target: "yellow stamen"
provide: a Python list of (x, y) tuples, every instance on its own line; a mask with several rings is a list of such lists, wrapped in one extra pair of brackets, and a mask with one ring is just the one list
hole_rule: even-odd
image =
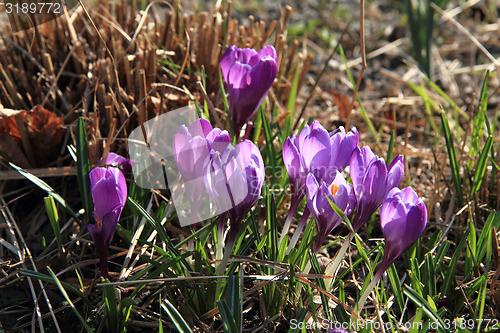
[(333, 197), (335, 197), (336, 194), (339, 188), (340, 187), (334, 184), (332, 184), (330, 188), (331, 192)]

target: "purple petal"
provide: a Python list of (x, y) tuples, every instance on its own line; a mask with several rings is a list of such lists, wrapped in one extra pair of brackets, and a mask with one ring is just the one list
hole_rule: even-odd
[(231, 139), (229, 133), (225, 130), (221, 131), (220, 129), (216, 128), (215, 128), (207, 135), (207, 139), (210, 143), (210, 148), (220, 152), (222, 153), (227, 146), (231, 143)]
[(357, 129), (353, 128), (350, 132), (347, 133), (341, 142), (336, 155), (337, 159), (335, 160), (335, 164), (338, 168), (339, 171), (344, 170), (349, 163), (353, 152), (358, 146), (359, 140), (359, 135)]
[(203, 138), (206, 138), (208, 134), (212, 131), (212, 127), (209, 121), (203, 118), (198, 118), (189, 126), (188, 130), (192, 137), (199, 136)]
[(225, 52), (221, 59), (220, 65), (223, 76), (225, 81), (228, 82), (228, 75), (230, 68), (235, 61), (235, 52), (238, 48), (234, 45), (231, 45)]
[(376, 159), (369, 166), (364, 178), (363, 181), (365, 200), (368, 200), (377, 203), (377, 207), (381, 204), (387, 194), (387, 171), (385, 163), (382, 159)]
[(316, 179), (313, 174), (309, 173), (307, 176), (305, 184), (306, 186), (306, 196), (308, 204), (308, 206), (310, 201), (311, 205), (309, 208), (312, 213), (317, 212), (317, 208), (316, 210), (314, 203), (313, 205), (314, 200), (313, 200), (319, 188), (319, 185)]
[[(117, 168), (112, 167), (107, 169), (103, 168), (96, 168), (91, 171), (89, 175), (91, 180), (91, 192), (94, 203), (94, 211), (97, 218), (102, 219), (107, 214), (115, 209), (119, 206), (123, 207), (125, 203), (127, 195), (127, 190), (126, 181), (121, 171)], [(97, 176), (101, 176), (101, 179), (96, 181)], [(104, 169), (104, 175), (102, 169)]]
[(321, 179), (326, 172), (330, 162), (330, 138), (328, 132), (320, 127), (316, 129), (312, 130), (308, 137), (305, 138), (301, 150), (303, 162), (306, 169), (314, 174), (316, 178)]
[(248, 48), (245, 48), (241, 49), (236, 49), (235, 56), (236, 61), (241, 63), (251, 65), (249, 66), (253, 66), (259, 61), (258, 52), (253, 49)]
[(258, 59), (262, 59), (268, 57), (274, 59), (277, 63), (278, 59), (278, 58), (276, 50), (273, 46), (269, 45), (265, 47), (257, 52), (258, 58)]
[(253, 68), (249, 65), (244, 63), (236, 62), (231, 66), (228, 75), (228, 79), (227, 81), (231, 99), (231, 91), (239, 91), (248, 87), (252, 83), (250, 73)]
[(91, 190), (93, 189), (98, 182), (106, 177), (106, 175), (107, 169), (102, 167), (97, 167), (93, 169), (92, 169), (89, 174), (90, 182), (90, 186)]
[(355, 148), (351, 156), (350, 162), (350, 166), (349, 170), (353, 186), (358, 192), (358, 189), (361, 185), (364, 177), (366, 165), (365, 167), (365, 158), (361, 152), (361, 148)]
[(324, 129), (324, 128), (319, 121), (316, 120), (312, 122), (308, 127), (309, 127), (309, 131), (305, 134), (309, 134), (312, 130), (317, 129)]
[(381, 227), (385, 238), (387, 242), (392, 243), (396, 243), (400, 241), (404, 238), (406, 231), (406, 227), (407, 209), (403, 202), (396, 198), (392, 198), (384, 202), (381, 209), (381, 214), (380, 218), (381, 222)]
[(173, 151), (174, 157), (176, 157), (184, 147), (192, 138), (190, 133), (185, 125), (181, 125), (178, 129), (176, 133), (174, 134), (173, 147)]
[(422, 202), (418, 195), (411, 187), (408, 187), (400, 191), (401, 196), (401, 200), (407, 203), (409, 203), (415, 205), (421, 202)]
[(389, 188), (397, 187), (400, 183), (403, 177), (405, 168), (404, 163), (404, 159), (403, 155), (397, 155), (393, 160), (390, 165), (388, 169), (387, 186)]

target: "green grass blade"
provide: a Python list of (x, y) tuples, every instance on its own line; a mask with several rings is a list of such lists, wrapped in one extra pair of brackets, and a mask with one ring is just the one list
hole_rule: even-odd
[(350, 221), (343, 211), (327, 196), (326, 197), (330, 205), (335, 212), (336, 213), (337, 213), (339, 217), (341, 217), (343, 221), (344, 221), (349, 228), (350, 231), (353, 232), (353, 228), (351, 223)]
[(265, 148), (264, 148), (266, 153), (264, 157), (264, 163), (268, 165), (269, 162), (272, 167), (272, 181), (274, 184), (275, 171), (278, 164), (275, 149), (274, 151), (273, 139), (270, 126), (264, 110), (263, 108), (258, 108), (262, 119), (262, 123), (264, 131), (265, 143)]
[(239, 276), (228, 276), (228, 282), (226, 290), (226, 295), (225, 300), (216, 302), (219, 309), (223, 323), (224, 331), (227, 332), (238, 332), (242, 330), (240, 330), (242, 314), (241, 309), (241, 292), (239, 280)]
[[(267, 250), (268, 250), (267, 257), (268, 255), (268, 260), (274, 260), (272, 261), (278, 260), (279, 253), (278, 244), (278, 239), (276, 219), (276, 207), (273, 194), (269, 190), (266, 186), (266, 219), (267, 223), (266, 224), (267, 228), (266, 232), (271, 236), (267, 239), (269, 241)], [(284, 257), (284, 251), (283, 254)]]
[(112, 332), (118, 332), (120, 327), (118, 319), (118, 306), (115, 294), (115, 287), (110, 285), (106, 285), (110, 280), (106, 279), (103, 286), (103, 298), (105, 305), (106, 314), (106, 318), (108, 325), (108, 329)]
[[(55, 283), (55, 282), (52, 277), (45, 275), (41, 273), (29, 270), (23, 269), (21, 269), (21, 274), (25, 276), (40, 280), (46, 282), (51, 283)], [(93, 308), (94, 306), (82, 292), (74, 287), (64, 282), (59, 281), (59, 282), (65, 289), (70, 291), (78, 296), (82, 301), (88, 305), (88, 306)]]
[(60, 291), (63, 296), (66, 300), (76, 315), (87, 332), (93, 332), (87, 324), (83, 317), (80, 314), (69, 297), (63, 285), (59, 280), (50, 267), (47, 266), (47, 270), (48, 270), (53, 282), (54, 282)]
[(473, 181), (471, 192), (471, 197), (473, 197), (479, 190), (483, 182), (485, 176), (490, 155), (489, 154), (493, 146), (494, 138), (491, 134), (487, 140), (481, 152), (476, 168), (474, 176)]
[(59, 250), (62, 255), (63, 251), (63, 250), (61, 234), (60, 230), (59, 219), (56, 206), (53, 197), (49, 195), (49, 196), (44, 198), (44, 202), (49, 220), (51, 224), (56, 240), (58, 247)]
[(85, 125), (83, 118), (79, 118), (77, 127), (76, 140), (77, 169), (77, 175), (79, 188), (81, 197), (85, 211), (85, 215), (88, 223), (92, 220), (91, 213), (93, 209), (93, 203), (91, 194), (90, 189), (90, 180), (89, 178), (90, 166), (88, 148)]
[[(312, 272), (316, 274), (321, 274), (323, 273), (320, 266), (316, 253), (314, 253), (310, 248), (309, 255), (310, 262), (311, 264)], [(320, 295), (322, 301), (323, 311), (328, 319), (330, 320), (334, 319), (332, 317), (330, 308), (329, 303), (329, 299), (322, 292)], [(316, 280), (316, 282), (320, 288), (324, 289), (325, 290), (327, 289), (323, 278), (321, 278)]]
[(391, 133), (391, 135), (390, 140), (388, 148), (387, 155), (386, 164), (389, 168), (391, 161), (392, 163), (393, 149), (394, 151), (396, 132), (396, 131), (395, 127)]
[(228, 98), (227, 97), (224, 86), (224, 81), (220, 66), (219, 67), (219, 73), (218, 77), (219, 89), (221, 93), (223, 103), (224, 107), (225, 110), (229, 120), (229, 126), (231, 138), (234, 138), (234, 131), (233, 124), (231, 120), (231, 116)]
[(448, 152), (453, 181), (456, 192), (459, 205), (461, 208), (463, 205), (463, 200), (461, 180), (460, 176), (460, 172), (455, 153), (454, 145), (449, 126), (448, 121), (444, 112), (441, 112), (441, 117), (447, 149)]
[(164, 299), (161, 305), (161, 306), (166, 312), (169, 317), (172, 321), (179, 333), (191, 333), (192, 331), (185, 320), (174, 306), (166, 299)]
[(229, 333), (238, 332), (240, 331), (235, 319), (232, 315), (231, 311), (229, 307), (225, 302), (221, 301), (217, 301), (217, 305), (219, 309), (221, 316), (223, 327), (224, 332)]
[(452, 258), (448, 266), (448, 268), (445, 274), (445, 278), (443, 282), (442, 287), (443, 292), (440, 296), (446, 296), (450, 297), (450, 294), (453, 289), (453, 284), (455, 283), (455, 279), (456, 265), (458, 260), (462, 253), (463, 248), (468, 238), (469, 231), (467, 230), (462, 237), (460, 242), (456, 249)]
[[(308, 311), (307, 308), (301, 308), (301, 309), (295, 318), (294, 323), (303, 323), (306, 315)], [(297, 333), (301, 331), (302, 330), (298, 327), (301, 325), (294, 325), (292, 321), (291, 326), (295, 326), (290, 328), (288, 331), (288, 333)]]
[(396, 268), (395, 268), (394, 264), (392, 264), (387, 271), (388, 279), (389, 277), (389, 282), (394, 293), (395, 299), (396, 299), (396, 303), (400, 312), (403, 313), (404, 309), (404, 302), (403, 293), (400, 280), (399, 279)]
[(282, 144), (286, 139), (286, 138), (290, 136), (291, 132), (292, 125), (295, 117), (295, 104), (297, 96), (299, 81), (298, 83), (299, 75), (299, 64), (297, 64), (295, 71), (294, 78), (292, 84), (289, 97), (288, 96), (287, 110), (288, 114), (285, 120), (284, 127), (282, 131)]
[(10, 162), (9, 161), (9, 165), (18, 171), (19, 173), (46, 192), (56, 200), (75, 220), (82, 227), (81, 221), (73, 210), (68, 206), (66, 202), (55, 190), (42, 180), (34, 175), (23, 169)]
[[(161, 223), (152, 215), (147, 212), (144, 208), (131, 198), (127, 197), (128, 202), (132, 204), (132, 205), (146, 220), (156, 231), (161, 239), (167, 246), (168, 250), (172, 253), (173, 256), (178, 256), (180, 255), (165, 230)], [(182, 262), (188, 271), (192, 271), (192, 269), (186, 260), (182, 260)]]
[(238, 276), (232, 276), (228, 277), (228, 284), (226, 290), (226, 301), (228, 304), (234, 319), (235, 319), (238, 327), (240, 327), (241, 319), (242, 315), (241, 308), (241, 295), (240, 280)]
[(488, 95), (487, 91), (488, 85), (488, 77), (489, 73), (487, 70), (484, 78), (480, 94), (479, 102), (476, 114), (473, 121), (473, 129), (470, 146), (469, 156), (473, 158), (469, 161), (469, 165), (470, 169), (473, 169), (475, 165), (475, 158), (479, 152), (481, 145), (483, 133), (483, 129), (485, 124), (487, 107), (488, 101)]
[(417, 292), (407, 285), (405, 285), (404, 293), (417, 307), (421, 308), (426, 315), (430, 320), (431, 322), (439, 324), (437, 328), (438, 332), (446, 333), (445, 329), (446, 325), (442, 319), (436, 312), (432, 306)]

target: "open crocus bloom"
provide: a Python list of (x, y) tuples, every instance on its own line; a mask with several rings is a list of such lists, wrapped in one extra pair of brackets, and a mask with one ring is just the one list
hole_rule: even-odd
[[(130, 160), (122, 156), (112, 152), (109, 152), (107, 155), (106, 160), (104, 164), (107, 165), (115, 167), (121, 167), (121, 168), (123, 172), (128, 172), (132, 170), (132, 168), (136, 161), (134, 160)], [(102, 161), (102, 159), (100, 159), (98, 164), (100, 165)]]
[(233, 147), (228, 145), (222, 153), (211, 149), (210, 155), (206, 162), (204, 169), (205, 173), (204, 181), (207, 192), (217, 207), (219, 214), (228, 211), (232, 223), (231, 228), (236, 230), (239, 223), (259, 199), (260, 194), (265, 175), (263, 160), (259, 150), (251, 141), (246, 140)]
[(274, 47), (269, 45), (257, 52), (253, 49), (247, 48), (241, 49), (232, 44), (226, 51), (222, 57), (220, 64), (223, 77), (227, 85), (228, 89), (231, 116), (236, 136), (238, 137), (241, 129), (253, 116), (262, 102), (265, 96), (271, 87), (276, 76), (278, 68), (277, 63), (278, 59), (276, 51)]
[(354, 149), (350, 161), (350, 173), (357, 199), (357, 210), (353, 225), (354, 232), (357, 232), (362, 225), (366, 222), (382, 203), (391, 189), (398, 186), (401, 181), (404, 174), (404, 159), (402, 155), (395, 157), (388, 169), (384, 160), (374, 154), (368, 146)]
[(340, 172), (336, 171), (336, 175), (332, 183), (328, 185), (323, 181), (319, 183), (311, 172), (307, 177), (306, 183), (307, 193), (307, 205), (315, 219), (317, 228), (319, 235), (314, 246), (314, 251), (317, 253), (328, 235), (341, 223), (342, 219), (333, 209), (328, 199), (347, 215), (352, 213), (356, 205), (356, 197), (352, 185), (347, 184)]
[(89, 173), (91, 189), (91, 193), (94, 204), (94, 209), (93, 213), (96, 224), (88, 224), (87, 228), (100, 255), (102, 276), (106, 278), (108, 273), (107, 268), (107, 257), (108, 249), (115, 232), (116, 227), (127, 198), (127, 187), (125, 178), (120, 170), (115, 167), (106, 168), (96, 167)]
[(422, 234), (426, 226), (428, 217), (426, 206), (410, 186), (402, 190), (395, 188), (390, 191), (382, 205), (380, 214), (381, 226), (385, 241), (384, 259), (381, 268), (387, 269), (390, 265), (396, 259), (413, 245)]
[(330, 184), (336, 176), (336, 171), (341, 171), (345, 169), (351, 157), (353, 150), (357, 147), (359, 140), (359, 135), (356, 128), (346, 134), (345, 129), (341, 127), (332, 133), (328, 133), (317, 120), (310, 125), (306, 125), (297, 137), (293, 136), (286, 139), (283, 148), (283, 158), (292, 186), (292, 191), (299, 196), (303, 196), (305, 189), (305, 183), (308, 173), (312, 173), (318, 181), (324, 181)]

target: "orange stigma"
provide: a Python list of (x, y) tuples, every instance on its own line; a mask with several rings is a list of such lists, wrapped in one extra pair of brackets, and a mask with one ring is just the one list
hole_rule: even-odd
[(330, 188), (331, 192), (333, 197), (335, 197), (336, 194), (339, 188), (340, 187), (334, 184), (332, 184)]
[(98, 231), (100, 231), (102, 227), (102, 220), (100, 220), (96, 218), (96, 227)]

